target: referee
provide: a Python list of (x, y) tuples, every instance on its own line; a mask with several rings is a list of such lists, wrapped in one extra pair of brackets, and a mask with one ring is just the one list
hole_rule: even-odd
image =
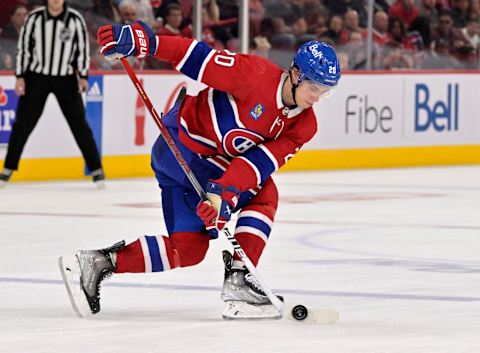
[[(0, 174), (0, 187), (7, 183), (13, 172), (17, 170), (21, 154), (28, 138), (40, 118), (48, 96), (50, 92), (54, 94), (66, 119), (95, 182), (99, 188), (103, 188), (105, 179), (98, 150), (95, 144), (92, 132), (86, 120), (84, 105), (80, 92), (86, 91), (89, 62), (89, 43), (87, 30), (85, 22), (80, 13), (68, 7), (64, 0), (47, 0), (47, 6), (38, 8), (29, 14), (21, 31), (17, 48), (16, 65), (16, 78), (15, 91), (20, 98), (17, 107), (16, 121), (13, 126), (3, 170)], [(55, 132), (55, 128), (51, 128), (52, 136)]]

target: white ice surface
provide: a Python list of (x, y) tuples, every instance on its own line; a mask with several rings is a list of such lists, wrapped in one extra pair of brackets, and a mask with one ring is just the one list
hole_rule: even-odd
[(165, 232), (160, 207), (160, 195), (154, 179), (108, 180), (107, 190), (96, 190), (92, 182), (12, 183), (0, 191), (0, 353), (74, 353), (235, 352), (410, 353), (480, 353), (480, 167), (452, 167), (410, 169), (297, 173), (280, 173), (276, 178), (281, 197), (275, 225), (258, 269), (266, 281), (290, 303), (302, 303), (308, 307), (335, 308), (340, 312), (340, 321), (333, 326), (311, 325), (285, 320), (261, 322), (226, 322), (221, 319), (223, 304), (218, 297), (224, 274), (220, 251), (230, 245), (223, 239), (212, 241), (205, 261), (197, 267), (175, 270), (167, 273), (116, 275), (102, 288), (102, 312), (92, 319), (78, 319), (72, 310), (57, 267), (57, 257), (81, 249), (101, 248), (122, 239), (130, 241), (144, 234), (161, 234)]

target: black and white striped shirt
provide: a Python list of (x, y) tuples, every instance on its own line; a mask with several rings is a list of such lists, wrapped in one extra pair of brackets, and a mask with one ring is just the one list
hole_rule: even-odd
[(88, 34), (85, 22), (81, 14), (65, 5), (64, 11), (59, 15), (53, 18), (48, 12), (46, 7), (40, 7), (29, 14), (21, 31), (17, 47), (16, 68), (16, 76), (21, 77), (28, 72), (34, 72), (40, 74), (54, 76), (61, 76), (74, 75), (77, 70), (80, 77), (87, 78), (89, 66), (89, 45)]

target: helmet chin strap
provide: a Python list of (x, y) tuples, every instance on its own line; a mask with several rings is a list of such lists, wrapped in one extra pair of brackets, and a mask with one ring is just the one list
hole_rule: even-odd
[(293, 81), (291, 69), (289, 71), (289, 76), (292, 87), (291, 90), (293, 99), (295, 106), (299, 106), (298, 105), (296, 101), (296, 90), (298, 86), (298, 83), (294, 84)]

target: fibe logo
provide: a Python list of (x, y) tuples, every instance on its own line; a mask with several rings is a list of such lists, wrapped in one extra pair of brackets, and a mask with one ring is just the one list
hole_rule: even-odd
[(15, 119), (16, 113), (16, 108), (18, 97), (13, 90), (4, 90), (2, 86), (0, 86), (0, 144), (4, 144), (8, 143), (13, 123)]
[(387, 105), (379, 106), (373, 104), (369, 104), (368, 95), (361, 96), (355, 95), (349, 95), (345, 102), (345, 131), (347, 134), (351, 133), (351, 130), (355, 131), (355, 126), (358, 126), (358, 134), (372, 134), (376, 133), (383, 134), (390, 133), (393, 128), (393, 119), (394, 117), (392, 109)]
[(446, 131), (458, 130), (459, 102), (459, 84), (448, 84), (447, 87), (445, 100), (439, 100), (430, 102), (430, 92), (429, 87), (425, 84), (415, 84), (415, 131), (421, 132), (426, 131), (432, 126), (437, 132)]

